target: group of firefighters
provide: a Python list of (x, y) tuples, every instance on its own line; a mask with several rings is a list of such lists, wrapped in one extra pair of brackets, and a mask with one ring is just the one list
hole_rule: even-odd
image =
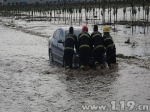
[(102, 35), (98, 30), (98, 26), (96, 25), (94, 25), (93, 32), (91, 35), (88, 32), (88, 28), (87, 26), (83, 26), (82, 30), (83, 31), (79, 34), (78, 39), (74, 33), (74, 28), (72, 27), (69, 28), (69, 32), (66, 36), (65, 41), (65, 45), (64, 43), (65, 48), (64, 53), (65, 69), (68, 70), (72, 68), (72, 61), (74, 53), (74, 45), (78, 54), (79, 52), (79, 58), (80, 64), (79, 62), (80, 68), (81, 70), (85, 70), (86, 71), (90, 70), (89, 61), (92, 55), (94, 58), (94, 65), (96, 68), (96, 70), (99, 70), (104, 69), (103, 58), (103, 56), (106, 52), (106, 61), (110, 69), (117, 65), (116, 62), (116, 50), (115, 45), (111, 36), (109, 32), (110, 32), (110, 28), (108, 26), (104, 26), (103, 31), (103, 37)]

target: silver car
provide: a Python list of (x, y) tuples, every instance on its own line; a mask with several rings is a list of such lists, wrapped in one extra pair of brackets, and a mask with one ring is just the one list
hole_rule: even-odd
[[(55, 62), (59, 63), (64, 66), (65, 65), (64, 60), (64, 43), (66, 35), (69, 33), (69, 27), (61, 27), (63, 28), (58, 28), (54, 33), (49, 39), (48, 45), (49, 59), (52, 63), (54, 60)], [(73, 57), (73, 62), (72, 60), (73, 64), (72, 67), (74, 67), (75, 68), (79, 66), (79, 57), (75, 50), (74, 51), (75, 53)], [(78, 36), (82, 31), (82, 27), (74, 27), (74, 33), (78, 38)], [(90, 32), (89, 33), (90, 35)]]

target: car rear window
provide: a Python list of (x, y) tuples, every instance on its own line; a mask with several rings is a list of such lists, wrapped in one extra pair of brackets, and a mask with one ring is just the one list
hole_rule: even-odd
[[(74, 33), (78, 38), (79, 34), (83, 31), (79, 30), (74, 30)], [(66, 36), (69, 32), (69, 30), (66, 30), (65, 35)]]
[[(77, 37), (78, 39), (79, 34), (83, 31), (79, 30), (74, 30), (74, 33)], [(69, 32), (69, 30), (66, 30), (65, 33), (65, 38), (66, 36)], [(92, 32), (90, 31), (88, 31), (88, 32), (90, 36)]]

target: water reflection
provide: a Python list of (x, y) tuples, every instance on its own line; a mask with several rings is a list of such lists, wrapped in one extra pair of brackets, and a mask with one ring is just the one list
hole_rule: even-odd
[(133, 30), (132, 27), (128, 28), (130, 27), (124, 26), (124, 28), (122, 32), (125, 34), (130, 34), (128, 35), (135, 34), (149, 34), (150, 33), (149, 30), (149, 26), (143, 27), (145, 26), (133, 26)]

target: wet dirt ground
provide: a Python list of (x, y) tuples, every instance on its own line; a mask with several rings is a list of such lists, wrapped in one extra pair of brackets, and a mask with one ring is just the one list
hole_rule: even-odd
[[(7, 27), (0, 25), (0, 85), (0, 112), (89, 112), (93, 111), (98, 112), (102, 111), (98, 109), (84, 109), (83, 106), (89, 106), (93, 105), (98, 106), (103, 105), (107, 105), (109, 109), (103, 111), (110, 112), (129, 112), (129, 107), (132, 105), (128, 105), (130, 100), (136, 104), (131, 112), (141, 112), (141, 110), (136, 110), (139, 104), (144, 105), (149, 105), (150, 109), (150, 65), (150, 59), (149, 57), (142, 59), (118, 59), (119, 66), (117, 70), (113, 71), (108, 70), (108, 71), (102, 73), (98, 73), (94, 71), (89, 71), (88, 73), (84, 73), (73, 71), (72, 74), (63, 74), (63, 67), (56, 65), (58, 64), (49, 63), (48, 58), (48, 39), (38, 36), (32, 35)], [(120, 101), (124, 101), (126, 105), (121, 111)], [(110, 104), (115, 100), (117, 110)], [(145, 112), (149, 112), (150, 110), (145, 110)]]

